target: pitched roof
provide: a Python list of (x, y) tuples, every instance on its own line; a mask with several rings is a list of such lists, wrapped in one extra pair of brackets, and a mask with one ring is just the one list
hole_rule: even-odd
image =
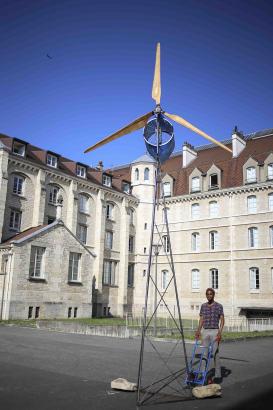
[(150, 156), (147, 154), (145, 154), (141, 156), (140, 157), (133, 161), (132, 160), (132, 164), (141, 162), (150, 163), (156, 163), (156, 161)]

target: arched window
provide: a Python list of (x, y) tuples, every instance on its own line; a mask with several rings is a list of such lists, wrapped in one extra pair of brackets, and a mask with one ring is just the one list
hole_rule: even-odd
[(90, 212), (89, 211), (89, 197), (87, 195), (83, 194), (79, 194), (79, 212), (86, 213)]
[(167, 270), (163, 270), (161, 273), (161, 286), (162, 290), (166, 290), (166, 289), (168, 285), (168, 272)]
[(257, 211), (257, 199), (255, 195), (252, 195), (247, 197), (247, 207), (248, 213), (256, 213)]
[(200, 250), (200, 234), (197, 232), (193, 232), (195, 233), (192, 233), (191, 239), (191, 243), (192, 251), (197, 252)]
[(248, 244), (250, 248), (256, 248), (258, 245), (258, 228), (256, 227), (250, 227), (248, 230)]
[(256, 182), (256, 168), (253, 166), (246, 168), (246, 182), (250, 183), (252, 182)]
[(135, 180), (138, 181), (139, 179), (139, 170), (137, 167), (135, 170)]
[(198, 203), (194, 203), (196, 204), (192, 204), (191, 207), (191, 215), (192, 219), (198, 219), (200, 216), (200, 208)]
[(191, 280), (192, 286), (191, 284), (192, 290), (199, 290), (200, 288), (200, 271), (197, 269), (193, 269), (191, 272)]
[(251, 267), (249, 270), (249, 276), (250, 290), (259, 290), (260, 288), (260, 283), (259, 268), (255, 267)]
[(214, 289), (218, 289), (219, 287), (219, 278), (218, 269), (213, 268), (211, 269), (210, 270), (210, 287), (212, 287)]
[(219, 205), (217, 201), (211, 201), (209, 204), (209, 216), (212, 217), (217, 217), (219, 213)]
[(145, 181), (149, 180), (149, 168), (146, 167), (144, 171), (144, 179)]
[(212, 231), (210, 232), (209, 233), (209, 240), (210, 250), (216, 250), (218, 248), (218, 244), (219, 236), (217, 231)]

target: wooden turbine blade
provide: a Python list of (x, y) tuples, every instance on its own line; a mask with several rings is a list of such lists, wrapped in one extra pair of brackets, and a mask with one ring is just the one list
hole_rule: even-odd
[(177, 115), (171, 114), (165, 112), (164, 115), (165, 115), (174, 121), (202, 136), (208, 140), (222, 148), (231, 153), (232, 153), (232, 150), (223, 144), (207, 134), (190, 123), (181, 117)]
[(160, 43), (157, 43), (156, 58), (154, 74), (154, 77), (152, 91), (152, 97), (156, 102), (156, 104), (160, 104), (161, 96), (161, 87), (160, 68)]
[(150, 112), (138, 118), (134, 121), (128, 125), (127, 125), (113, 134), (103, 139), (85, 150), (84, 153), (86, 153), (93, 150), (98, 148), (110, 142), (134, 131), (144, 127), (146, 124), (148, 120), (153, 114), (153, 112)]

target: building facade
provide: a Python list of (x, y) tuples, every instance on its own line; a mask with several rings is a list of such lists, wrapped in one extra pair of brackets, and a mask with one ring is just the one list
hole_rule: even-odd
[[(31, 316), (54, 317), (123, 316), (128, 313), (137, 316), (142, 314), (145, 290), (156, 167), (154, 161), (146, 154), (130, 164), (105, 171), (101, 163), (95, 168), (72, 161), (59, 155), (31, 145), (24, 141), (0, 134), (0, 217), (2, 265), (0, 278), (1, 314), (3, 318), (26, 318)], [(182, 317), (196, 317), (208, 286), (215, 288), (217, 299), (224, 305), (226, 317), (272, 315), (273, 307), (273, 129), (245, 136), (234, 130), (232, 140), (222, 142), (232, 148), (233, 155), (211, 145), (195, 148), (185, 143), (181, 152), (174, 154), (163, 165), (163, 193), (167, 205), (171, 241), (182, 313)], [(164, 291), (170, 271), (167, 263), (168, 243), (164, 243), (164, 222), (161, 208), (155, 217), (163, 239), (162, 248), (157, 258), (160, 289)], [(168, 303), (175, 309), (175, 295), (167, 292)], [(79, 283), (72, 283), (73, 271)], [(162, 316), (166, 315), (164, 306), (160, 307)], [(63, 261), (57, 266), (55, 260)]]

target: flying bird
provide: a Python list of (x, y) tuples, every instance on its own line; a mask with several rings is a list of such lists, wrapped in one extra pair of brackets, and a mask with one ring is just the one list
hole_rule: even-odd
[(48, 54), (46, 54), (47, 58), (52, 59), (54, 58)]

